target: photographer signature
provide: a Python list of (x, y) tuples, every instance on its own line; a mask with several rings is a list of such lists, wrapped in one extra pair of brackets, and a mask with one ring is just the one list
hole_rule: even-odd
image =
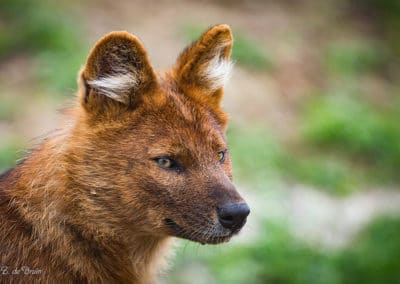
[(38, 275), (43, 273), (44, 271), (41, 269), (33, 269), (27, 266), (23, 266), (18, 268), (10, 268), (9, 266), (3, 265), (4, 266), (0, 266), (0, 275)]

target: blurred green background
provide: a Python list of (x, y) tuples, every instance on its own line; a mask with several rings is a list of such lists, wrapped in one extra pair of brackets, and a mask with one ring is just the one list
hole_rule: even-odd
[(40, 136), (57, 127), (57, 110), (71, 103), (76, 86), (76, 75), (90, 48), (99, 37), (112, 30), (127, 30), (142, 38), (155, 67), (162, 71), (173, 63), (180, 50), (211, 24), (226, 23), (232, 27), (235, 40), (233, 56), (236, 63), (233, 77), (226, 89), (224, 107), (232, 116), (228, 134), (233, 161), (235, 182), (252, 208), (248, 224), (240, 234), (229, 243), (217, 246), (204, 246), (181, 240), (177, 241), (175, 256), (171, 257), (171, 267), (161, 278), (160, 283), (400, 283), (400, 49), (400, 2), (396, 0), (298, 0), (268, 1), (258, 0), (182, 1), (130, 0), (66, 1), (0, 0), (0, 172), (11, 167), (25, 154), (24, 149), (34, 146)]

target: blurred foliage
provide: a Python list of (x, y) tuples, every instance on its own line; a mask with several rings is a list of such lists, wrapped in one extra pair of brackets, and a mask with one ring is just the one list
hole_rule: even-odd
[(391, 217), (389, 218), (380, 218), (371, 223), (353, 242), (350, 248), (342, 252), (339, 257), (337, 263), (338, 268), (343, 275), (343, 284), (358, 283), (400, 283), (400, 240), (399, 236), (400, 228), (400, 218)]
[(4, 121), (9, 120), (16, 116), (17, 112), (18, 112), (19, 108), (20, 101), (18, 97), (12, 96), (8, 96), (8, 97), (4, 99), (0, 97), (0, 99), (2, 99), (0, 106), (0, 121)]
[(257, 69), (269, 69), (272, 67), (272, 63), (271, 59), (267, 55), (265, 48), (262, 48), (262, 45), (254, 40), (239, 33), (234, 35), (234, 46), (232, 52), (232, 56), (233, 60), (246, 67)]
[(393, 104), (381, 110), (374, 106), (365, 99), (354, 95), (350, 96), (336, 94), (331, 95), (313, 97), (306, 108), (303, 123), (305, 140), (320, 149), (325, 150), (329, 149), (337, 153), (341, 153), (342, 157), (353, 163), (355, 167), (363, 167), (368, 169), (372, 172), (374, 177), (388, 179), (399, 182), (398, 171), (400, 167), (400, 125), (397, 123), (400, 119), (400, 114), (398, 111), (398, 105)]
[[(258, 70), (266, 69), (270, 69), (272, 66), (272, 62), (265, 49), (262, 44), (251, 38), (240, 33), (234, 32), (234, 43), (232, 53), (232, 57), (233, 61), (245, 67)], [(207, 28), (207, 27), (199, 25), (186, 25), (183, 30), (185, 35), (188, 39), (193, 41), (197, 39)]]
[[(254, 242), (250, 244), (238, 245), (234, 249), (228, 248), (217, 251), (210, 247), (201, 247), (202, 254), (197, 253), (196, 259), (206, 265), (214, 277), (214, 283), (220, 283), (241, 284), (245, 283), (258, 284), (264, 283), (297, 284), (305, 283), (310, 284), (340, 284), (367, 283), (371, 284), (392, 283), (400, 283), (400, 239), (397, 234), (400, 230), (400, 219), (392, 217), (380, 217), (369, 224), (353, 241), (348, 247), (338, 251), (328, 251), (313, 247), (295, 238), (289, 233), (284, 224), (267, 223), (265, 227), (266, 231), (260, 238), (258, 242)], [(195, 261), (192, 254), (178, 254), (178, 262), (182, 265)], [(173, 271), (170, 276), (175, 283), (179, 283), (179, 271)], [(192, 283), (197, 283), (194, 279)]]
[[(210, 268), (217, 279), (216, 283), (305, 283), (337, 283), (337, 273), (332, 269), (332, 265), (329, 258), (324, 254), (316, 250), (293, 238), (281, 225), (267, 224), (265, 227), (267, 231), (264, 237), (260, 241), (253, 244), (242, 246), (234, 250), (219, 254), (211, 259)], [(246, 268), (250, 268), (248, 272)]]
[(68, 91), (76, 86), (76, 75), (77, 71), (84, 60), (87, 50), (81, 41), (80, 30), (75, 18), (65, 16), (65, 11), (61, 2), (57, 2), (44, 0), (33, 1), (29, 0), (2, 0), (0, 3), (0, 59), (4, 59), (11, 56), (22, 53), (27, 53), (33, 56), (36, 62), (34, 73), (38, 79), (44, 82), (44, 86), (53, 88), (58, 93)]
[(231, 124), (227, 134), (236, 177), (257, 184), (261, 184), (266, 180), (278, 177), (291, 179), (314, 185), (318, 188), (327, 190), (332, 193), (342, 195), (353, 191), (370, 183), (396, 184), (400, 182), (398, 171), (400, 165), (400, 115), (398, 102), (379, 108), (367, 100), (356, 95), (335, 93), (331, 94), (312, 96), (305, 104), (300, 122), (301, 128), (300, 135), (295, 146), (290, 146), (279, 141), (279, 136), (271, 131), (269, 132), (262, 127), (254, 127), (239, 128)]
[(287, 157), (282, 164), (282, 170), (285, 175), (295, 180), (312, 185), (321, 190), (324, 190), (330, 193), (338, 195), (344, 195), (358, 189), (357, 185), (360, 185), (361, 180), (360, 173), (350, 165), (344, 161), (334, 156), (330, 156), (325, 154), (311, 154), (307, 157), (307, 152), (299, 153), (291, 152), (293, 153), (287, 155)]
[(366, 17), (370, 23), (375, 27), (377, 35), (382, 39), (392, 52), (394, 56), (392, 58), (398, 65), (400, 62), (399, 58), (400, 52), (400, 1), (396, 0), (350, 0), (350, 5), (352, 12), (356, 15), (362, 15), (362, 17)]
[(333, 155), (329, 156), (325, 154), (318, 154), (302, 145), (300, 150), (290, 147), (279, 141), (278, 136), (271, 131), (269, 132), (260, 127), (244, 128), (235, 127), (232, 123), (227, 132), (235, 177), (239, 179), (261, 187), (267, 183), (271, 183), (275, 179), (290, 179), (299, 181), (316, 186), (320, 189), (328, 190), (331, 193), (340, 195), (348, 193), (355, 189), (355, 185), (359, 182), (359, 174), (356, 170), (352, 169), (351, 165)]
[(241, 128), (231, 124), (228, 129), (227, 134), (229, 145), (229, 149), (234, 167), (234, 176), (242, 180), (250, 180), (256, 184), (272, 178), (277, 175), (277, 168), (281, 160), (285, 158), (285, 154), (281, 148), (278, 141), (273, 133), (270, 133), (260, 126)]
[(21, 149), (23, 149), (23, 146), (21, 142), (17, 139), (8, 139), (6, 140), (2, 140), (0, 144), (0, 173), (8, 169), (14, 165), (15, 165), (17, 160), (22, 157), (22, 153)]
[[(378, 70), (388, 63), (389, 58), (384, 46), (378, 42), (370, 40), (370, 41), (359, 41), (352, 39), (347, 39), (346, 41), (340, 42), (334, 42), (329, 45), (325, 54), (324, 59), (326, 65), (326, 69), (333, 75), (344, 77), (357, 75), (364, 72)], [(351, 76), (350, 79), (354, 79)]]

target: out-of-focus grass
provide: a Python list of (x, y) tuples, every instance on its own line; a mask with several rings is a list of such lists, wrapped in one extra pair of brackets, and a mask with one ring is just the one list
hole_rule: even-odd
[(251, 39), (239, 33), (236, 33), (234, 39), (234, 45), (232, 53), (232, 58), (242, 65), (246, 67), (257, 69), (270, 69), (272, 66), (272, 61), (260, 43), (257, 43), (255, 39)]
[(399, 236), (400, 228), (400, 219), (392, 217), (386, 218), (381, 217), (370, 224), (363, 231), (353, 242), (351, 247), (340, 254), (337, 263), (338, 268), (343, 275), (343, 284), (360, 283), (400, 283), (400, 262), (399, 258), (400, 252), (400, 240)]
[[(358, 188), (363, 188), (366, 183), (399, 183), (397, 171), (400, 165), (400, 128), (397, 122), (400, 118), (398, 110), (398, 101), (386, 108), (379, 108), (372, 103), (360, 92), (359, 79), (367, 73), (373, 73), (378, 74), (389, 63), (389, 53), (381, 42), (372, 40), (364, 41), (354, 39), (343, 42), (334, 41), (328, 47), (322, 61), (328, 76), (326, 86), (304, 103), (303, 115), (299, 117), (302, 130), (298, 138), (299, 142), (296, 151), (290, 151), (293, 162), (289, 162), (282, 164), (289, 174), (300, 181), (312, 184), (319, 188), (341, 194), (350, 192)], [(335, 80), (339, 78), (340, 84)]]
[[(255, 39), (253, 39), (240, 33), (234, 32), (234, 43), (233, 47), (232, 56), (233, 60), (239, 64), (245, 67), (258, 70), (269, 69), (272, 67), (272, 61), (265, 48)], [(197, 39), (208, 27), (196, 25), (188, 25), (183, 28), (183, 33), (188, 39), (193, 41)]]
[(400, 53), (400, 2), (397, 0), (351, 0), (350, 2), (355, 14), (360, 14), (368, 17), (368, 18), (374, 26), (374, 29), (379, 32), (379, 35), (390, 49), (394, 56), (393, 56), (392, 60), (398, 64), (400, 63), (399, 57)]
[[(207, 266), (213, 277), (215, 283), (228, 283), (232, 284), (251, 283), (257, 284), (266, 283), (297, 284), (307, 283), (312, 284), (319, 284), (324, 283), (328, 284), (367, 283), (371, 284), (390, 283), (399, 283), (400, 275), (400, 262), (398, 258), (400, 251), (400, 239), (398, 235), (400, 228), (400, 218), (382, 217), (370, 223), (347, 248), (336, 251), (329, 251), (313, 247), (295, 238), (289, 233), (284, 224), (265, 224), (266, 231), (258, 242), (219, 250), (209, 247), (198, 247), (199, 253), (195, 256), (196, 260)], [(183, 266), (177, 266), (170, 276), (173, 284), (179, 277), (179, 267), (185, 267), (185, 263), (194, 261), (192, 254), (180, 253), (177, 260)]]
[(356, 186), (360, 184), (361, 181), (360, 172), (344, 161), (328, 155), (316, 155), (308, 156), (305, 154), (298, 154), (292, 153), (287, 156), (288, 158), (282, 164), (281, 168), (284, 176), (288, 177), (296, 181), (312, 185), (317, 188), (328, 192), (332, 194), (340, 195), (344, 195), (357, 189)]
[(261, 127), (243, 128), (239, 128), (232, 124), (228, 129), (227, 134), (234, 171), (234, 177), (240, 179), (249, 181), (256, 184), (258, 183), (262, 183), (266, 180), (276, 178), (279, 162), (283, 159), (285, 154), (281, 148), (278, 141), (272, 132), (270, 133)]
[[(379, 70), (384, 64), (388, 62), (388, 54), (385, 49), (385, 47), (376, 42), (371, 41), (369, 42), (365, 42), (353, 40), (347, 40), (343, 42), (335, 42), (331, 43), (326, 52), (324, 59), (326, 66), (326, 68), (331, 74), (343, 77), (353, 76), (365, 72), (373, 70)], [(353, 79), (352, 77), (348, 79)]]
[[(267, 226), (268, 231), (265, 238), (259, 243), (242, 248), (213, 258), (209, 268), (219, 268), (212, 271), (217, 275), (218, 283), (243, 283), (239, 279), (247, 280), (248, 283), (348, 283), (397, 283), (400, 278), (400, 262), (398, 258), (400, 251), (400, 240), (397, 236), (400, 228), (400, 219), (388, 218), (381, 218), (373, 222), (359, 234), (358, 238), (352, 243), (350, 247), (337, 252), (328, 252), (313, 248), (291, 237), (286, 230), (279, 226)], [(247, 275), (245, 267), (253, 267)]]
[(325, 254), (308, 246), (292, 237), (281, 225), (271, 224), (267, 224), (265, 227), (268, 232), (260, 241), (253, 244), (242, 246), (234, 250), (226, 251), (215, 256), (211, 259), (209, 266), (211, 270), (216, 277), (216, 283), (285, 283), (338, 283), (338, 273), (332, 267), (331, 259)]
[(19, 109), (19, 99), (16, 97), (10, 97), (4, 98), (4, 99), (0, 97), (1, 102), (0, 107), (0, 121), (4, 120), (9, 120), (11, 119), (15, 116)]
[(76, 20), (72, 16), (63, 14), (62, 3), (43, 0), (34, 1), (26, 0), (2, 0), (0, 3), (0, 60), (19, 53), (30, 54), (36, 61), (34, 73), (39, 80), (43, 81), (45, 87), (58, 91), (55, 93), (69, 92), (76, 84), (76, 74), (85, 57), (84, 57), (87, 50), (82, 42), (80, 34), (81, 30)]
[(340, 154), (344, 158), (352, 162), (355, 167), (362, 167), (368, 170), (373, 178), (381, 179), (389, 179), (398, 182), (398, 170), (400, 167), (400, 125), (397, 123), (400, 119), (400, 114), (395, 104), (383, 110), (379, 110), (359, 96), (331, 95), (315, 97), (311, 100), (306, 109), (303, 122), (304, 130), (303, 134), (306, 141), (320, 150), (327, 151), (333, 151)]
[(383, 110), (379, 109), (361, 98), (336, 94), (332, 96), (314, 96), (306, 105), (301, 122), (302, 130), (295, 147), (282, 143), (277, 135), (260, 127), (239, 128), (232, 124), (227, 133), (234, 170), (234, 177), (252, 184), (262, 184), (274, 179), (287, 179), (312, 185), (318, 188), (334, 194), (343, 195), (363, 188), (367, 188), (366, 184), (396, 184), (400, 182), (398, 172), (400, 165), (400, 126), (397, 122), (400, 118), (396, 103)]
[(0, 148), (0, 173), (10, 168), (15, 165), (17, 160), (22, 157), (22, 153), (21, 149), (23, 149), (22, 143), (17, 139), (9, 139), (5, 141), (1, 139)]
[(227, 133), (234, 171), (234, 177), (238, 179), (254, 185), (261, 185), (279, 179), (289, 179), (293, 181), (306, 183), (339, 195), (351, 192), (358, 181), (359, 173), (348, 163), (334, 156), (329, 156), (315, 153), (315, 150), (307, 155), (308, 148), (295, 151), (280, 141), (277, 135), (260, 127), (246, 128), (238, 128), (232, 124)]

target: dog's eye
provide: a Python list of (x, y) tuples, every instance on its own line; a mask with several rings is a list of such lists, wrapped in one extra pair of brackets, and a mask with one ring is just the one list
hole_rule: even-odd
[(165, 157), (160, 157), (155, 159), (158, 165), (159, 166), (164, 169), (169, 170), (180, 170), (180, 168), (179, 164), (172, 159)]
[(174, 161), (172, 159), (161, 157), (163, 158), (158, 158), (157, 160), (157, 164), (163, 168), (165, 168), (169, 169), (173, 167), (174, 165)]
[(222, 163), (225, 161), (225, 151), (220, 151), (216, 154), (218, 155), (218, 158), (221, 164)]

